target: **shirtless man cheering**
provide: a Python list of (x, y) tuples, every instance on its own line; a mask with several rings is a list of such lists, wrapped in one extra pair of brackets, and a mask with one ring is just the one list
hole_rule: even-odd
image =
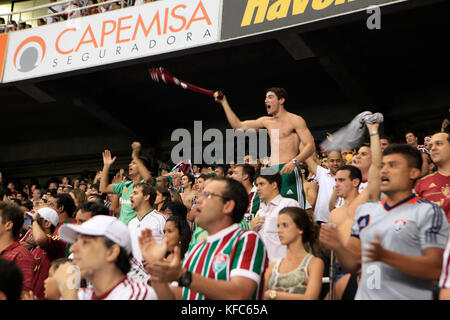
[[(266, 91), (265, 103), (267, 110), (268, 116), (263, 116), (255, 120), (241, 121), (232, 110), (225, 96), (221, 99), (218, 98), (219, 92), (214, 93), (215, 100), (221, 104), (225, 112), (228, 121), (234, 130), (240, 129), (245, 131), (249, 129), (259, 130), (264, 128), (268, 130), (272, 150), (274, 151), (271, 156), (271, 166), (282, 174), (282, 189), (280, 193), (284, 197), (289, 197), (297, 200), (303, 209), (305, 206), (305, 198), (302, 186), (301, 173), (297, 167), (297, 163), (299, 164), (312, 155), (315, 150), (314, 140), (307, 126), (305, 121), (302, 117), (287, 111), (284, 106), (287, 99), (287, 93), (285, 89), (281, 88), (271, 88)], [(274, 154), (278, 154), (278, 163), (274, 163)], [(300, 151), (300, 144), (304, 145)]]

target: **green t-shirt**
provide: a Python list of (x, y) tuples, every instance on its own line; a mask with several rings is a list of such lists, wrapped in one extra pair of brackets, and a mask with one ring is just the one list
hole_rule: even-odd
[[(119, 216), (119, 220), (128, 225), (130, 220), (137, 216), (137, 213), (132, 209), (130, 197), (132, 193), (135, 184), (131, 181), (127, 181), (116, 184), (113, 184), (113, 193), (121, 195), (120, 203), (121, 201), (121, 207)], [(145, 179), (139, 182), (141, 183), (145, 183)]]

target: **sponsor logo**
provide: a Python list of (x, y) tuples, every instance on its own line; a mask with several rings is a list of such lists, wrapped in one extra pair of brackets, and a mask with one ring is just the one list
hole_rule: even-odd
[[(355, 1), (356, 0), (311, 0), (313, 1), (305, 0), (280, 0), (275, 2), (267, 0), (248, 0), (241, 23), (241, 27), (264, 22), (265, 21), (272, 21), (278, 19), (285, 18), (288, 16), (296, 16), (312, 10), (317, 11), (323, 10), (331, 6), (337, 7), (336, 6)], [(292, 1), (292, 8), (290, 11), (291, 5)]]
[(291, 26), (304, 24), (349, 14), (365, 10), (368, 14), (372, 13), (367, 22), (367, 28), (372, 29), (381, 29), (380, 20), (380, 16), (381, 12), (379, 7), (400, 2), (403, 2), (407, 0), (228, 0), (223, 2), (223, 14), (221, 36), (223, 41), (224, 40), (281, 29)]
[(28, 72), (34, 69), (41, 64), (45, 56), (46, 52), (46, 45), (44, 40), (39, 36), (34, 35), (23, 40), (17, 48), (14, 54), (14, 66), (18, 71), (23, 72)]

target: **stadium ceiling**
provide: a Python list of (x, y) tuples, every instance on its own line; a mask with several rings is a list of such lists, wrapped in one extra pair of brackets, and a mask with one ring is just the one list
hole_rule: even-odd
[(154, 66), (163, 66), (182, 79), (200, 86), (224, 91), (238, 116), (244, 120), (258, 117), (265, 114), (264, 97), (266, 88), (274, 86), (286, 87), (289, 94), (288, 110), (303, 116), (317, 140), (323, 139), (326, 132), (331, 132), (346, 124), (358, 113), (367, 110), (382, 112), (385, 116), (384, 133), (401, 137), (405, 130), (412, 129), (423, 135), (439, 130), (443, 118), (448, 116), (450, 101), (450, 53), (448, 37), (450, 33), (449, 1), (416, 0), (381, 8), (381, 29), (369, 30), (366, 25), (369, 14), (364, 12), (279, 31), (202, 47), (50, 77), (2, 85), (0, 89), (2, 142), (0, 146), (0, 167), (16, 176), (33, 163), (50, 161), (63, 163), (72, 159), (97, 159), (101, 165), (101, 151), (108, 146), (123, 155), (128, 154), (130, 142), (137, 138), (148, 146), (162, 150), (169, 148), (172, 131), (177, 128), (192, 129), (195, 120), (201, 120), (204, 128), (228, 128), (222, 108), (209, 97), (152, 82), (147, 70)]

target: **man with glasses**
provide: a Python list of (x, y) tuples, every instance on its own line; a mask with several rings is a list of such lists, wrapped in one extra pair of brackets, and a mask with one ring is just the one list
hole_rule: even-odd
[[(249, 230), (244, 230), (238, 226), (248, 206), (248, 195), (241, 183), (229, 178), (213, 178), (205, 187), (204, 191), (199, 196), (197, 203), (198, 214), (195, 219), (195, 223), (208, 232), (207, 239), (189, 248), (181, 265), (179, 248), (176, 248), (174, 258), (170, 261), (162, 261), (166, 253), (166, 247), (158, 245), (152, 236), (150, 230), (144, 230), (139, 240), (142, 253), (145, 259), (150, 262), (148, 269), (152, 277), (152, 285), (160, 299), (172, 299), (197, 300), (212, 299), (216, 300), (233, 299), (261, 299), (263, 287), (263, 275), (268, 263), (266, 250), (262, 241), (256, 232)], [(168, 284), (177, 280), (179, 286), (172, 287)]]

